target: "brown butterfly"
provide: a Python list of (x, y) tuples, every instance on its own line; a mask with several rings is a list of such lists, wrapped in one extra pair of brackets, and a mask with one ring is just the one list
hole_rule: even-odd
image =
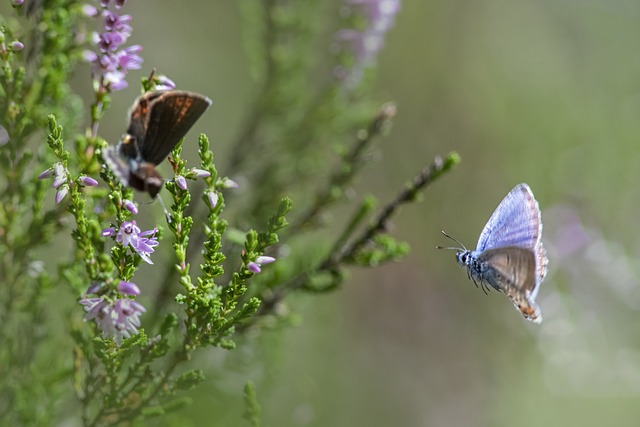
[(129, 112), (130, 118), (128, 129), (116, 146), (110, 146), (103, 150), (103, 158), (110, 169), (123, 184), (140, 191), (147, 191), (151, 197), (156, 197), (165, 182), (155, 167), (166, 158), (171, 151), (213, 102), (207, 97), (196, 93), (184, 91), (154, 91), (145, 94), (136, 99)]

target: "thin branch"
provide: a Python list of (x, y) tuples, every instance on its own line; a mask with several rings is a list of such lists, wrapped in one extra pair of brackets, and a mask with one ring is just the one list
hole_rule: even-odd
[(460, 160), (456, 153), (450, 153), (446, 158), (436, 157), (430, 166), (426, 168), (414, 177), (406, 188), (400, 191), (392, 201), (386, 205), (376, 217), (370, 226), (365, 229), (352, 243), (346, 243), (340, 248), (334, 248), (326, 258), (314, 269), (303, 272), (294, 277), (281, 287), (274, 290), (272, 294), (265, 298), (255, 318), (272, 313), (277, 304), (281, 301), (290, 293), (305, 286), (312, 276), (316, 276), (321, 273), (337, 274), (342, 264), (352, 262), (359, 251), (378, 235), (383, 233), (387, 230), (389, 221), (403, 204), (413, 201), (420, 192), (455, 166)]

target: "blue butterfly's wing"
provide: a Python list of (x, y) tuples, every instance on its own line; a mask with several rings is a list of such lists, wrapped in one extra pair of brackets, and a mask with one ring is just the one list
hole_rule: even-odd
[(542, 224), (540, 210), (528, 184), (519, 184), (509, 192), (496, 209), (485, 226), (479, 238), (476, 251), (481, 251), (498, 247), (514, 246), (533, 250), (540, 240)]
[(542, 242), (540, 241), (534, 251), (536, 260), (536, 286), (532, 289), (531, 294), (531, 299), (535, 300), (541, 283), (545, 278), (547, 273), (547, 269), (548, 259), (546, 255), (546, 251), (543, 246)]
[(483, 229), (478, 241), (476, 252), (480, 253), (486, 250), (504, 247), (517, 247), (531, 250), (534, 254), (536, 262), (536, 273), (535, 287), (530, 290), (532, 299), (535, 299), (540, 284), (546, 275), (548, 261), (546, 257), (546, 252), (541, 242), (542, 224), (539, 206), (528, 184), (522, 183), (512, 189), (498, 206)]
[(481, 278), (494, 288), (505, 293), (520, 312), (528, 319), (536, 323), (540, 323), (542, 319), (540, 310), (535, 301), (535, 295), (539, 286), (536, 276), (537, 265), (533, 250), (511, 246), (489, 249), (483, 252), (477, 259), (479, 266), (479, 274)]

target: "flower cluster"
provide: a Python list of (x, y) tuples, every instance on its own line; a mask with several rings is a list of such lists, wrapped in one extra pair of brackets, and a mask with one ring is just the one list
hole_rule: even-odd
[[(107, 0), (100, 0), (101, 11), (87, 4), (84, 8), (84, 13), (88, 16), (99, 16), (103, 19), (104, 31), (100, 33), (95, 33), (93, 37), (94, 44), (98, 47), (99, 53), (91, 51), (85, 51), (84, 58), (93, 65), (94, 79), (100, 87), (112, 92), (126, 88), (128, 84), (125, 79), (128, 70), (140, 69), (143, 61), (139, 54), (142, 49), (141, 45), (134, 45), (122, 48), (131, 34), (132, 30), (130, 23), (131, 15), (121, 15), (108, 9), (111, 2)], [(124, 4), (123, 0), (113, 2), (116, 8), (120, 8)]]
[(127, 338), (138, 333), (138, 329), (141, 324), (140, 317), (146, 310), (142, 305), (128, 297), (134, 297), (140, 295), (140, 290), (136, 284), (130, 282), (122, 281), (117, 286), (117, 298), (108, 298), (104, 296), (89, 298), (86, 294), (94, 294), (100, 290), (100, 286), (91, 285), (87, 292), (79, 302), (84, 308), (87, 313), (83, 319), (88, 320), (95, 319), (96, 323), (101, 330), (104, 338), (112, 338), (116, 341), (117, 345), (121, 344), (123, 338)]
[(153, 264), (149, 256), (150, 254), (154, 252), (154, 247), (158, 245), (159, 243), (156, 237), (157, 229), (156, 228), (142, 232), (134, 220), (130, 222), (128, 221), (123, 222), (118, 231), (113, 227), (102, 230), (102, 237), (115, 236), (115, 241), (125, 246), (131, 246), (140, 256), (144, 261), (150, 264)]
[(362, 77), (365, 68), (372, 66), (378, 52), (382, 49), (387, 31), (393, 27), (396, 15), (400, 8), (400, 0), (344, 0), (349, 9), (358, 8), (367, 23), (363, 29), (343, 29), (337, 32), (335, 37), (341, 45), (346, 45), (348, 50), (354, 55), (354, 62), (350, 68), (338, 67), (335, 71), (336, 75), (345, 82), (346, 86), (352, 86), (358, 83)]
[[(68, 171), (63, 164), (58, 162), (56, 163), (50, 168), (41, 173), (37, 178), (41, 180), (53, 177), (52, 187), (57, 190), (55, 198), (56, 204), (59, 204), (69, 192), (69, 178)], [(88, 186), (95, 186), (99, 183), (94, 179), (83, 175), (78, 179), (78, 183)]]

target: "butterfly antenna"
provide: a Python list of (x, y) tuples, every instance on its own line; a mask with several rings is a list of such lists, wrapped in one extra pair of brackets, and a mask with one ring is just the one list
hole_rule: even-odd
[(464, 244), (463, 244), (458, 240), (448, 235), (445, 231), (441, 231), (444, 236), (456, 242), (461, 246), (459, 247), (448, 247), (436, 246), (436, 249), (453, 250), (458, 250), (462, 249), (466, 251), (467, 249)]

